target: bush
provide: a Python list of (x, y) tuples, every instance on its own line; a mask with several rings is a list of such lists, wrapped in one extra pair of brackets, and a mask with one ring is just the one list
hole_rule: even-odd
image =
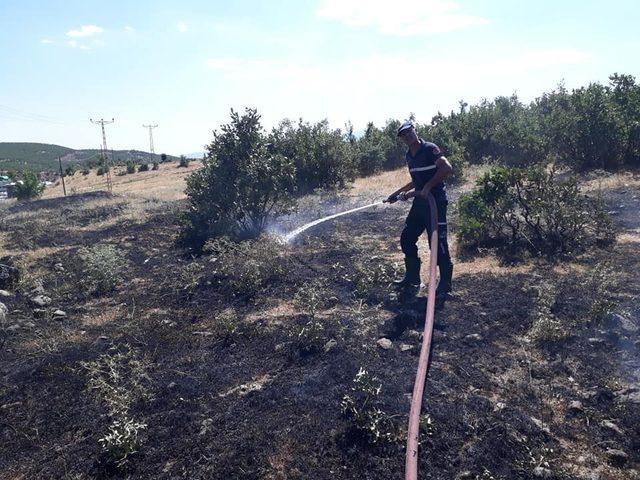
[(153, 162), (152, 170), (155, 171), (157, 171), (159, 168), (159, 163), (157, 162)]
[(81, 172), (83, 176), (89, 175), (90, 171), (91, 170), (87, 168), (83, 168)]
[(23, 170), (20, 175), (21, 179), (16, 182), (14, 189), (15, 197), (19, 200), (28, 200), (39, 197), (43, 193), (45, 186), (41, 183), (36, 174), (28, 170)]
[(89, 248), (83, 248), (78, 252), (83, 263), (81, 286), (89, 293), (101, 294), (112, 291), (122, 280), (122, 275), (128, 263), (124, 260), (122, 252), (112, 245), (99, 245)]
[(162, 153), (160, 156), (160, 163), (164, 163), (168, 161), (168, 158), (166, 153)]
[(126, 173), (128, 174), (132, 174), (136, 172), (136, 166), (134, 162), (130, 160), (126, 162)]
[(212, 265), (210, 271), (214, 283), (224, 290), (229, 291), (232, 295), (250, 298), (261, 292), (278, 280), (286, 277), (289, 272), (289, 265), (281, 244), (274, 239), (267, 236), (262, 236), (257, 239), (244, 241), (236, 243), (224, 238), (207, 242), (204, 250), (213, 253), (210, 259)]
[(77, 170), (75, 165), (69, 165), (65, 168), (64, 172), (64, 176), (70, 176), (70, 177), (74, 176), (74, 175), (76, 171)]
[(208, 155), (203, 161), (203, 167), (187, 177), (186, 193), (188, 197), (189, 209), (185, 216), (185, 226), (182, 237), (182, 243), (200, 250), (206, 239), (227, 235), (235, 239), (258, 236), (264, 229), (268, 220), (274, 216), (291, 212), (294, 205), (292, 195), (295, 190), (295, 168), (292, 161), (279, 154), (269, 153), (260, 122), (260, 117), (255, 110), (247, 109), (243, 116), (231, 110), (231, 123), (223, 126), (221, 133), (214, 132), (214, 140), (208, 147)]
[(549, 283), (543, 283), (532, 288), (536, 294), (536, 299), (532, 326), (528, 333), (529, 337), (535, 342), (539, 344), (556, 343), (565, 340), (569, 335), (566, 330), (552, 312), (552, 310), (556, 302), (557, 293), (555, 287)]
[(140, 440), (139, 435), (141, 431), (147, 428), (146, 424), (136, 422), (128, 417), (121, 420), (116, 420), (109, 426), (109, 433), (98, 440), (108, 454), (118, 467), (122, 467), (128, 460), (131, 455), (137, 452), (140, 445)]
[(307, 318), (301, 327), (293, 331), (294, 342), (299, 351), (306, 353), (313, 353), (321, 350), (326, 342), (326, 328), (324, 322), (316, 318), (318, 311), (328, 308), (336, 298), (328, 288), (326, 282), (320, 279), (316, 279), (307, 282), (302, 286), (298, 290), (294, 296), (294, 304)]
[(370, 375), (364, 368), (360, 368), (353, 380), (353, 385), (351, 389), (351, 393), (344, 396), (341, 402), (341, 410), (344, 416), (351, 422), (351, 426), (370, 444), (375, 444), (392, 441), (396, 438), (392, 418), (378, 406), (382, 385), (378, 379)]
[(145, 172), (149, 170), (149, 167), (147, 163), (143, 163), (139, 165), (138, 171), (141, 172)]
[(605, 244), (612, 242), (615, 236), (610, 218), (606, 213), (602, 201), (582, 195), (575, 180), (557, 181), (553, 170), (546, 171), (538, 167), (526, 169), (512, 169), (497, 167), (487, 172), (478, 182), (476, 187), (471, 193), (461, 196), (458, 206), (459, 214), (457, 236), (462, 248), (486, 246), (508, 247), (512, 252), (527, 251), (534, 255), (575, 255), (594, 243)]
[[(343, 278), (351, 284), (353, 294), (358, 298), (366, 300), (376, 300), (381, 292), (381, 287), (387, 287), (398, 273), (395, 268), (387, 261), (383, 257), (361, 253), (353, 258), (350, 269), (343, 274)], [(384, 292), (386, 293), (386, 288), (383, 288)]]
[(296, 126), (289, 120), (283, 120), (271, 133), (269, 139), (269, 150), (272, 154), (279, 155), (291, 160), (295, 177), (293, 184), (299, 193), (308, 193), (318, 189), (333, 189), (343, 187), (355, 177), (356, 169), (352, 148), (339, 129), (331, 130), (327, 120), (312, 124), (300, 120)]
[(189, 166), (190, 160), (191, 159), (189, 159), (183, 155), (181, 155), (179, 161), (178, 168), (183, 167), (183, 168), (187, 168)]
[(106, 174), (109, 170), (109, 168), (105, 166), (99, 166), (96, 172), (97, 177), (98, 176), (102, 176)]
[(135, 349), (126, 344), (119, 347), (114, 346), (95, 360), (81, 363), (88, 375), (88, 388), (106, 408), (108, 414), (112, 419), (109, 432), (98, 440), (105, 450), (120, 467), (128, 460), (129, 456), (136, 452), (140, 444), (139, 434), (147, 425), (133, 420), (130, 416), (130, 410), (137, 402), (151, 399), (151, 394), (148, 387), (150, 380), (147, 373), (149, 367), (147, 362), (143, 360)]

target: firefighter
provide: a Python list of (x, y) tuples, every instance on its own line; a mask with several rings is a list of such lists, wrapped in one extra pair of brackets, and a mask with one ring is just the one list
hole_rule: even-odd
[(405, 277), (393, 283), (400, 287), (419, 287), (421, 262), (418, 255), (417, 240), (426, 229), (429, 242), (431, 241), (431, 228), (430, 209), (426, 196), (431, 192), (436, 202), (438, 218), (438, 249), (437, 256), (440, 278), (436, 291), (436, 306), (441, 308), (451, 291), (453, 267), (447, 241), (447, 209), (448, 201), (444, 179), (452, 174), (452, 166), (436, 144), (420, 139), (412, 122), (405, 122), (399, 127), (397, 134), (408, 147), (405, 157), (412, 181), (391, 194), (385, 201), (391, 203), (413, 199), (413, 203), (406, 220), (400, 239), (401, 247), (405, 257)]

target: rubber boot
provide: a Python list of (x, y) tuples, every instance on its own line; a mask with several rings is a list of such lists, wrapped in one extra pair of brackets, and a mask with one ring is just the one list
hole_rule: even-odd
[(440, 279), (438, 285), (436, 289), (436, 308), (441, 308), (447, 300), (452, 289), (452, 280), (453, 266), (450, 262), (449, 264), (441, 265), (439, 266), (440, 274)]
[(420, 287), (421, 281), (420, 276), (421, 260), (418, 258), (405, 257), (405, 266), (406, 268), (404, 278), (393, 282), (396, 287), (413, 287), (417, 288)]

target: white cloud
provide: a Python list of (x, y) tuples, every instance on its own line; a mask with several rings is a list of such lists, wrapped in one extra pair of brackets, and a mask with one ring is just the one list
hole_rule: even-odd
[(84, 44), (81, 44), (79, 43), (75, 40), (69, 40), (68, 42), (67, 40), (67, 45), (73, 48), (77, 48), (83, 50), (88, 50), (91, 48), (90, 47)]
[(93, 25), (85, 25), (76, 30), (70, 30), (65, 34), (69, 37), (75, 38), (82, 37), (87, 37), (100, 34), (104, 31), (104, 28)]
[(43, 39), (41, 39), (41, 44), (52, 44), (53, 42), (52, 40), (45, 38)]
[(350, 27), (373, 27), (383, 34), (401, 36), (409, 36), (435, 34), (457, 30), (489, 23), (486, 18), (460, 13), (460, 6), (456, 1), (442, 0), (405, 0), (401, 3), (390, 2), (386, 0), (323, 0), (315, 13), (321, 17), (339, 21)]
[(131, 32), (135, 31), (135, 29), (129, 25), (126, 25), (123, 30), (126, 32)]
[(182, 32), (186, 32), (187, 30), (187, 26), (185, 22), (181, 21), (180, 20), (177, 24), (177, 27), (178, 31)]

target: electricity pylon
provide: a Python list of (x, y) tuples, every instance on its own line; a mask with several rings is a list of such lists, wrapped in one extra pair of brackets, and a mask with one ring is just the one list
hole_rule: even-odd
[(100, 124), (102, 133), (102, 141), (101, 154), (103, 161), (107, 183), (107, 188), (109, 193), (112, 194), (112, 181), (110, 172), (111, 168), (110, 163), (108, 158), (108, 154), (105, 129), (104, 127), (106, 124), (110, 124), (114, 122), (113, 117), (111, 121), (106, 121), (103, 119), (94, 121), (93, 119), (90, 119), (91, 123), (96, 124)]

